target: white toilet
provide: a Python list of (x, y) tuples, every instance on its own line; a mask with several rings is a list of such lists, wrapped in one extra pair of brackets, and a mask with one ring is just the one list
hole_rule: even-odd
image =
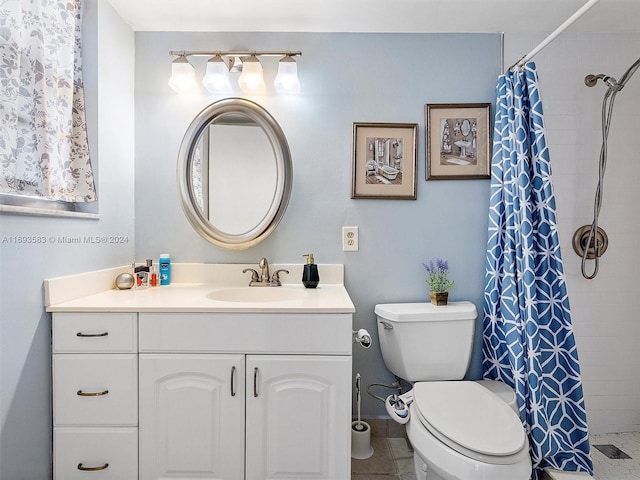
[(414, 450), (414, 461), (417, 480), (530, 480), (532, 469), (527, 438), (518, 415), (514, 392), (505, 384), (493, 381), (461, 381), (467, 370), (471, 355), (475, 322), (477, 315), (475, 305), (469, 302), (453, 302), (444, 307), (425, 303), (381, 304), (375, 307), (381, 351), (387, 368), (397, 376), (413, 383), (413, 401), (409, 406), (410, 417), (407, 424), (407, 434)]

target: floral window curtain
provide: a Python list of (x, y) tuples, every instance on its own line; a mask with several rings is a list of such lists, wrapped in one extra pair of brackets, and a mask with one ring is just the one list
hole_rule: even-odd
[(2, 3), (0, 14), (0, 115), (3, 124), (0, 133), (0, 192), (71, 202), (90, 202), (96, 200), (94, 180), (90, 161), (86, 129), (81, 51), (81, 0), (9, 0)]

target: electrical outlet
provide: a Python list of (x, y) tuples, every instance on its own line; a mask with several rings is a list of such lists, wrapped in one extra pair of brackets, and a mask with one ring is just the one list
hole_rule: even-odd
[(358, 228), (357, 226), (342, 226), (342, 237), (343, 251), (358, 251), (359, 247)]

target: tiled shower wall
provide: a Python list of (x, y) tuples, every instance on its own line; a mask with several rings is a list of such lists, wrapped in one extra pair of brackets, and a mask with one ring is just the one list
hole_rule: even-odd
[[(606, 87), (601, 81), (593, 88), (585, 87), (585, 75), (604, 73), (618, 79), (640, 55), (640, 34), (589, 34), (565, 32), (534, 59), (538, 69), (548, 143), (550, 149), (558, 215), (558, 226), (583, 379), (586, 406), (591, 434), (640, 430), (640, 70), (616, 97), (609, 138), (608, 161), (605, 174), (604, 195), (599, 224), (608, 234), (609, 248), (601, 259), (599, 273), (593, 281), (584, 279), (580, 270), (581, 259), (572, 249), (573, 232), (579, 227), (592, 222), (594, 198), (598, 175), (598, 162), (601, 143), (601, 106)], [(505, 65), (509, 66), (540, 42), (543, 37), (519, 34), (505, 34)], [(588, 262), (588, 272), (592, 272), (594, 262)]]

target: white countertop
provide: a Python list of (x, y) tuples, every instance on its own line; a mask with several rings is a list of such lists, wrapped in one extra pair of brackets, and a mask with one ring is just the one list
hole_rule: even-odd
[[(113, 287), (113, 280), (124, 267), (53, 279), (45, 281), (47, 312), (217, 312), (240, 313), (353, 313), (355, 309), (343, 283), (322, 283), (323, 274), (330, 281), (340, 281), (342, 277), (342, 265), (328, 265), (320, 268), (321, 282), (316, 289), (307, 289), (300, 284), (284, 284), (279, 287), (248, 287), (246, 275), (234, 276), (222, 282), (218, 274), (206, 275), (191, 275), (199, 280), (206, 280), (200, 283), (175, 282), (168, 286), (149, 287), (144, 289), (118, 290)], [(243, 288), (273, 290), (276, 295), (290, 291), (292, 298), (278, 301), (224, 301), (207, 298), (212, 291)], [(176, 267), (176, 278), (183, 280), (190, 277), (186, 274), (196, 271), (203, 272), (203, 265), (183, 264)], [(223, 265), (223, 271), (242, 271), (243, 265)], [(291, 279), (298, 276), (298, 266), (289, 266)], [(204, 270), (216, 270), (215, 265), (208, 265)], [(284, 266), (273, 266), (273, 271)], [(78, 291), (81, 284), (82, 292)], [(78, 292), (74, 295), (69, 291)]]
[(343, 285), (320, 285), (314, 289), (306, 289), (300, 285), (284, 285), (280, 287), (250, 287), (261, 288), (295, 289), (301, 291), (301, 297), (290, 300), (267, 302), (231, 302), (208, 299), (207, 294), (215, 290), (227, 289), (227, 285), (205, 284), (173, 284), (168, 286), (150, 287), (146, 289), (120, 290), (114, 289), (49, 306), (46, 311), (53, 312), (239, 312), (284, 313), (353, 313), (355, 309)]

